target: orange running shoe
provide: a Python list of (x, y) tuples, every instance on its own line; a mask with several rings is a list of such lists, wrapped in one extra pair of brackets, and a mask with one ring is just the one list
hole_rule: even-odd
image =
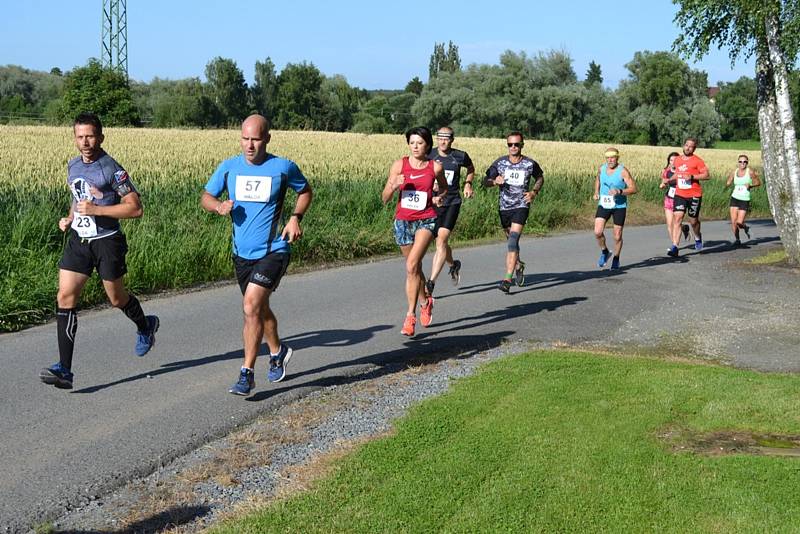
[(413, 336), (415, 332), (416, 317), (413, 315), (407, 315), (404, 322), (403, 326), (401, 330), (401, 334), (407, 336)]
[(427, 296), (426, 303), (421, 305), (420, 319), (422, 326), (427, 327), (431, 325), (432, 321), (432, 314), (434, 303), (434, 298), (431, 296)]

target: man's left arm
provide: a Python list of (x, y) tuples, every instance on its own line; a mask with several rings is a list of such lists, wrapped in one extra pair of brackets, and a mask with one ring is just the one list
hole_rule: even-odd
[(90, 200), (82, 200), (76, 204), (75, 211), (82, 215), (103, 216), (118, 219), (132, 219), (141, 217), (143, 213), (143, 207), (138, 192), (131, 190), (120, 197), (120, 203), (115, 205), (105, 206), (96, 205)]
[(302, 229), (300, 224), (313, 199), (313, 192), (309, 183), (305, 189), (298, 193), (298, 196), (293, 213), (287, 222), (282, 232), (282, 238), (286, 239), (289, 243), (296, 241), (302, 236)]
[(701, 166), (698, 166), (698, 174), (694, 175), (693, 174), (693, 178), (697, 180), (707, 180), (711, 177), (708, 169), (704, 162), (703, 162)]
[(527, 202), (531, 203), (538, 195), (543, 186), (544, 180), (543, 172), (540, 166), (537, 163), (532, 171), (534, 174), (533, 176), (535, 180), (531, 189), (524, 194)]

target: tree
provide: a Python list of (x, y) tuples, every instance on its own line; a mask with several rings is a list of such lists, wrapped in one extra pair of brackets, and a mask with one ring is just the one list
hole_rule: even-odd
[(404, 90), (406, 92), (415, 94), (419, 96), (424, 88), (424, 84), (419, 78), (415, 76), (412, 80), (409, 81)]
[(743, 76), (735, 82), (719, 84), (720, 91), (715, 98), (715, 105), (721, 117), (721, 139), (727, 141), (758, 139), (758, 129), (756, 96), (757, 90), (755, 79)]
[(790, 93), (789, 67), (795, 63), (800, 47), (800, 0), (672, 0), (681, 6), (674, 20), (683, 31), (675, 41), (674, 47), (687, 56), (701, 59), (713, 45), (728, 47), (732, 62), (740, 56), (756, 56), (757, 109), (765, 179), (771, 212), (778, 227), (783, 245), (791, 262), (800, 264), (800, 161)]
[(61, 120), (65, 122), (71, 122), (80, 112), (93, 112), (100, 116), (105, 125), (116, 126), (138, 125), (140, 121), (139, 113), (133, 101), (130, 86), (126, 75), (116, 69), (104, 68), (97, 59), (90, 59), (86, 66), (74, 69), (65, 76), (63, 97), (59, 115)]
[(449, 41), (447, 51), (445, 51), (444, 43), (435, 43), (433, 52), (430, 58), (429, 67), (429, 80), (434, 78), (441, 72), (455, 72), (461, 70), (461, 63), (457, 45)]
[(277, 112), (275, 118), (275, 127), (281, 129), (314, 129), (322, 106), (320, 90), (324, 77), (314, 64), (304, 62), (299, 64), (287, 64), (280, 74), (277, 79), (278, 85), (276, 99)]
[(205, 72), (209, 85), (211, 98), (216, 106), (220, 111), (224, 124), (232, 126), (237, 125), (249, 114), (250, 108), (248, 101), (248, 88), (242, 72), (233, 60), (216, 56), (206, 65)]
[(268, 56), (264, 62), (256, 61), (255, 66), (255, 82), (251, 90), (252, 100), (256, 111), (271, 120), (273, 119), (276, 113), (276, 101), (278, 82), (275, 66)]
[(585, 84), (588, 88), (593, 85), (601, 85), (603, 81), (602, 73), (600, 65), (591, 60), (586, 75)]

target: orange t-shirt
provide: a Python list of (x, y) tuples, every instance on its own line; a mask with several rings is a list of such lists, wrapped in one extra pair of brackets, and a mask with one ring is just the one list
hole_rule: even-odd
[(707, 168), (703, 160), (697, 156), (693, 155), (688, 157), (682, 155), (675, 158), (675, 167), (676, 171), (674, 177), (677, 181), (675, 195), (683, 198), (702, 197), (702, 187), (699, 181), (689, 177), (705, 173)]

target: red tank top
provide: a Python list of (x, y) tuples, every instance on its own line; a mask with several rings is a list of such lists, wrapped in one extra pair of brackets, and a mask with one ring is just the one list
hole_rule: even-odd
[(432, 203), (433, 184), (435, 179), (434, 162), (430, 159), (427, 166), (421, 169), (415, 169), (410, 166), (408, 157), (403, 157), (402, 172), (405, 180), (399, 190), (400, 196), (395, 214), (396, 219), (411, 221), (436, 217), (436, 212)]

